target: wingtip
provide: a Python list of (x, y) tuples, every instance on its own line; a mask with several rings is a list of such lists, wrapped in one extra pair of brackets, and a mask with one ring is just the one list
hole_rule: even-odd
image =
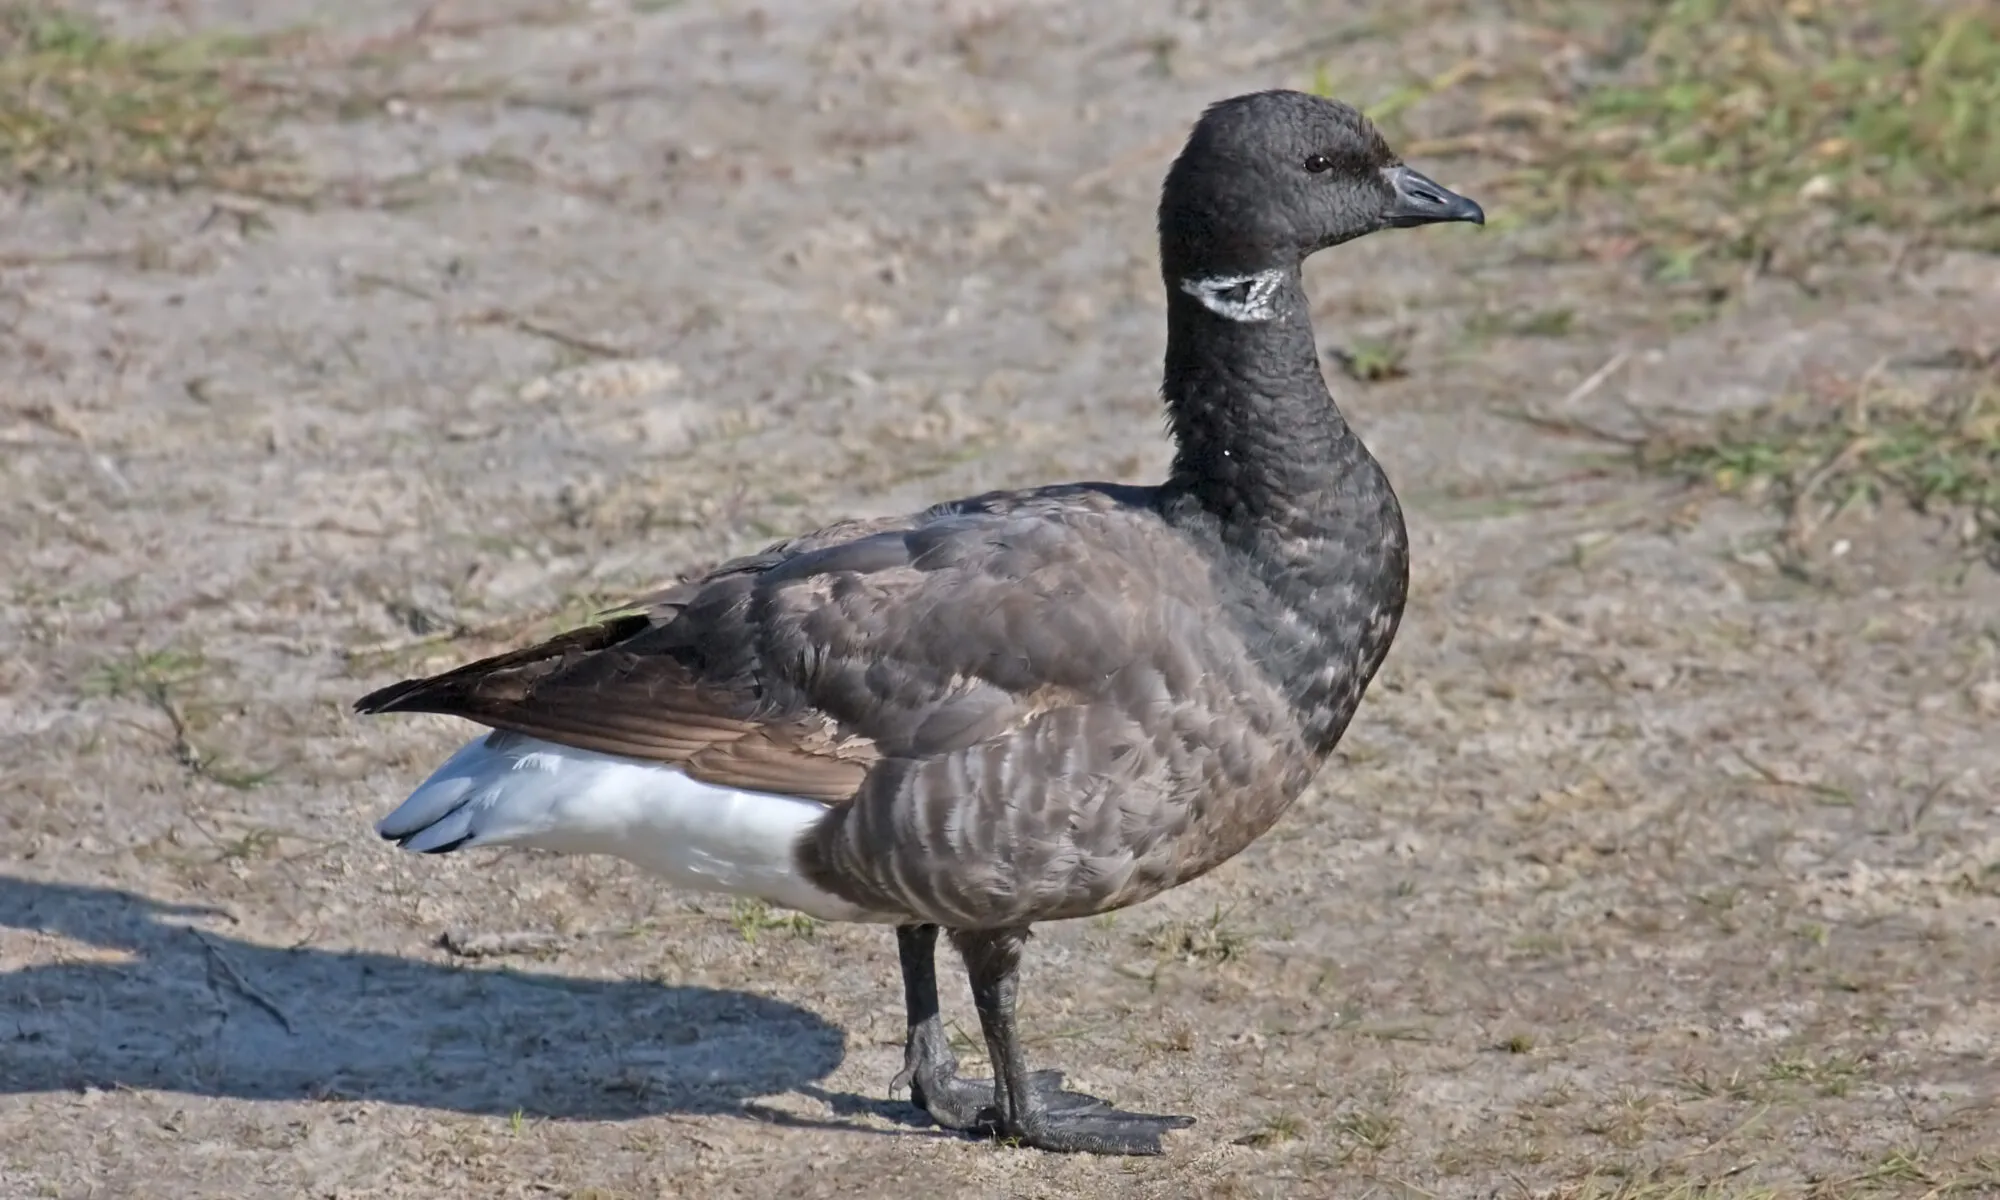
[(376, 715), (391, 711), (399, 702), (412, 694), (427, 681), (423, 680), (402, 680), (370, 692), (353, 702), (353, 711), (361, 715)]
[(652, 619), (643, 613), (634, 613), (575, 629), (522, 649), (481, 659), (440, 674), (399, 681), (370, 692), (352, 703), (355, 712), (364, 716), (398, 712), (431, 712), (472, 716), (460, 708), (483, 679), (497, 673), (554, 660), (557, 666), (571, 654), (586, 654), (606, 648), (648, 627)]

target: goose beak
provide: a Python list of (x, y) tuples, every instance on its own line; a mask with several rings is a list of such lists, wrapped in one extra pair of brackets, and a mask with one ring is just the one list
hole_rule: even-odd
[(1411, 227), (1434, 223), (1461, 221), (1484, 225), (1484, 210), (1474, 201), (1449, 190), (1408, 166), (1399, 164), (1384, 169), (1383, 174), (1394, 190), (1395, 198), (1385, 215), (1385, 225), (1392, 227)]

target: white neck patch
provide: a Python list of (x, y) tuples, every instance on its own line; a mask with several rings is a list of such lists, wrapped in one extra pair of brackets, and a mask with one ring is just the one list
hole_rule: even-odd
[(1195, 298), (1212, 312), (1229, 320), (1250, 323), (1271, 321), (1281, 315), (1279, 300), (1287, 274), (1283, 269), (1271, 269), (1249, 275), (1183, 279), (1179, 284), (1181, 291)]

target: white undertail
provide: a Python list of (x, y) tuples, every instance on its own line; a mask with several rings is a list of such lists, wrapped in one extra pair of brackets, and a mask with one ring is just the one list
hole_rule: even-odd
[(829, 811), (823, 803), (790, 796), (741, 790), (701, 782), (668, 765), (572, 748), (515, 734), (495, 733), (465, 744), (376, 827), (380, 834), (413, 851), (434, 853), (474, 846), (514, 845), (571, 854), (605, 854), (624, 858), (682, 888), (752, 897), (829, 921), (894, 921), (893, 915), (870, 914), (812, 884), (798, 869), (794, 850), (801, 836)]

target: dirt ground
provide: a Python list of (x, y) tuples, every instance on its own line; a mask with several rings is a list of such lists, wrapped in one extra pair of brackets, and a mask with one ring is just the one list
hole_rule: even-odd
[[(1551, 108), (1621, 35), (1510, 3), (833, 0), (436, 4), (102, 0), (12, 46), (52, 89), (99, 70), (155, 71), (154, 114), (12, 153), (0, 226), (0, 1197), (1281, 1196), (1935, 1196), (2000, 1192), (2000, 577), (1981, 559), (1997, 456), (1975, 457), (1930, 504), (1816, 501), (1886, 442), (1868, 434), (1785, 478), (1739, 426), (1782, 403), (1835, 412), (1990, 404), (2000, 262), (1940, 218), (1839, 229), (1812, 214), (1833, 183), (1777, 179), (1760, 225), (1743, 174), (1663, 171), (1634, 191), (1563, 175), (1517, 139), (1555, 136), (1620, 168), (1648, 154)], [(886, 1088), (900, 1064), (900, 996), (891, 937), (666, 890), (619, 864), (497, 852), (420, 859), (379, 843), (369, 826), (469, 731), (439, 718), (357, 720), (346, 706), (372, 685), (519, 642), (692, 567), (833, 517), (898, 511), (983, 488), (1076, 478), (1154, 479), (1167, 459), (1156, 394), (1163, 325), (1151, 226), (1160, 173), (1204, 102), (1255, 87), (1320, 85), (1380, 107), (1414, 162), (1495, 214), (1490, 227), (1385, 234), (1320, 257), (1309, 274), (1336, 392), (1407, 500), (1416, 589), (1401, 638), (1333, 767), (1275, 832), (1215, 875), (1132, 912), (1040, 931), (1021, 997), (1033, 1057), (1126, 1106), (1198, 1116), (1160, 1160), (1064, 1159), (941, 1136)], [(1660, 230), (1766, 230), (1768, 251), (1732, 259)], [(178, 47), (171, 70), (120, 46)], [(962, 983), (946, 1008), (974, 1029)]]

